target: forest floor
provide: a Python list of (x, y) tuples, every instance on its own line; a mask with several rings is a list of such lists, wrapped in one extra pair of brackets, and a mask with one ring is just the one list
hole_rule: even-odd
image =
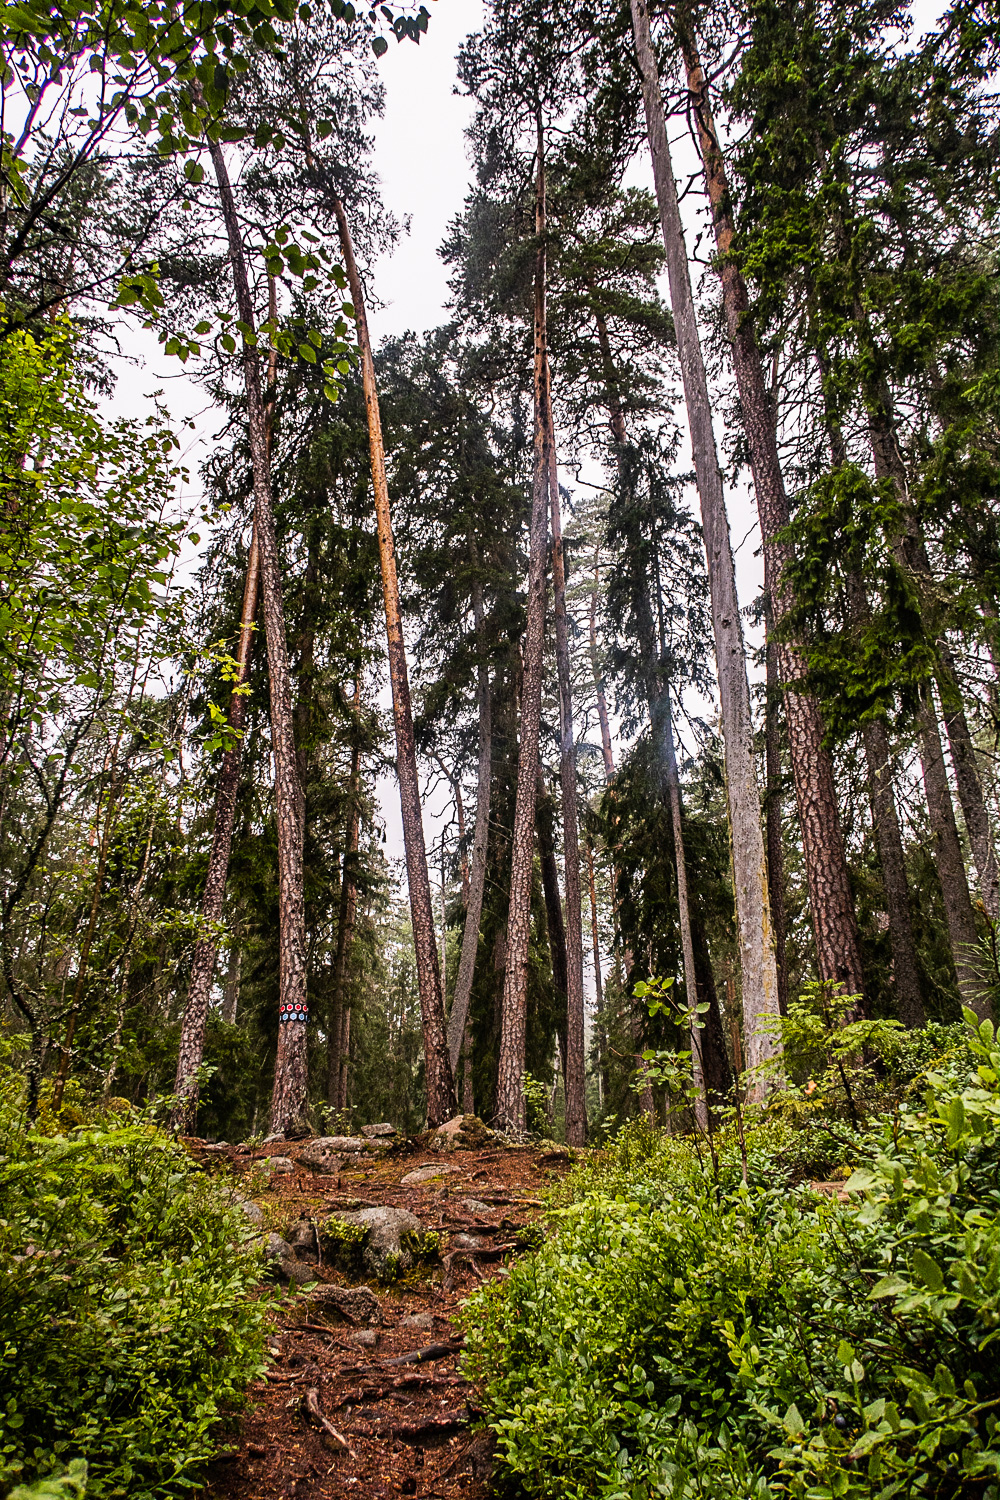
[[(568, 1167), (568, 1153), (534, 1146), (433, 1151), (426, 1136), (397, 1147), (379, 1159), (363, 1158), (332, 1177), (304, 1170), (272, 1177), (265, 1192), (259, 1191), (260, 1157), (292, 1150), (283, 1142), (249, 1153), (232, 1148), (222, 1155), (235, 1192), (247, 1189), (265, 1213), (265, 1227), (284, 1233), (296, 1219), (321, 1223), (332, 1213), (378, 1206), (407, 1209), (440, 1238), (440, 1257), (384, 1287), (369, 1276), (350, 1277), (318, 1264), (313, 1275), (319, 1284), (370, 1287), (380, 1306), (364, 1319), (340, 1318), (325, 1300), (319, 1313), (306, 1292), (282, 1300), (273, 1318), (268, 1374), (252, 1386), (234, 1450), (213, 1465), (204, 1500), (339, 1500), (343, 1497), (439, 1497), (443, 1500), (481, 1500), (488, 1494), (493, 1443), (488, 1433), (472, 1431), (479, 1410), (476, 1389), (460, 1373), (462, 1331), (457, 1315), (464, 1299), (487, 1280), (506, 1274), (506, 1265), (532, 1241), (531, 1223), (543, 1211), (543, 1190)], [(415, 1184), (401, 1181), (423, 1166), (442, 1174)], [(324, 1418), (336, 1435), (322, 1429)]]

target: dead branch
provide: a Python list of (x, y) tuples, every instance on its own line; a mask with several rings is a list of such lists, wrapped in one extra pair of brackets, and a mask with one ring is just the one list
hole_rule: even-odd
[(303, 1403), (306, 1413), (323, 1432), (330, 1437), (338, 1448), (346, 1453), (352, 1460), (356, 1460), (356, 1455), (345, 1437), (339, 1432), (322, 1412), (319, 1406), (319, 1394), (317, 1388), (310, 1388), (305, 1394)]

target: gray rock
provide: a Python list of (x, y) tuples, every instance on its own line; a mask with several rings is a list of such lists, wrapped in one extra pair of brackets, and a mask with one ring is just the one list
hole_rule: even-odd
[(351, 1335), (353, 1342), (362, 1347), (372, 1349), (376, 1347), (378, 1342), (379, 1337), (378, 1333), (373, 1330), (358, 1330)]
[(362, 1126), (361, 1131), (362, 1136), (369, 1140), (392, 1137), (397, 1134), (396, 1128), (388, 1122)]
[(405, 1317), (401, 1322), (401, 1327), (411, 1329), (418, 1329), (424, 1331), (431, 1331), (433, 1327), (433, 1318), (431, 1314), (427, 1313), (417, 1313)]
[(314, 1263), (318, 1260), (318, 1245), (317, 1230), (313, 1220), (303, 1215), (296, 1223), (288, 1233), (288, 1242), (294, 1252), (300, 1259)]
[(372, 1327), (382, 1322), (382, 1307), (375, 1293), (367, 1286), (345, 1287), (326, 1284), (318, 1287), (308, 1294), (308, 1301), (325, 1315), (337, 1313), (345, 1320), (354, 1324), (362, 1324)]
[[(342, 1224), (355, 1226), (365, 1232), (360, 1258), (365, 1269), (382, 1281), (392, 1281), (400, 1271), (411, 1269), (413, 1263), (412, 1246), (404, 1243), (404, 1238), (409, 1236), (422, 1237), (425, 1231), (420, 1220), (407, 1210), (383, 1206), (353, 1212), (337, 1214), (331, 1218)], [(332, 1247), (336, 1247), (337, 1239), (331, 1234), (329, 1242)], [(328, 1240), (324, 1237), (324, 1254), (326, 1252)]]
[(493, 1212), (496, 1206), (488, 1204), (473, 1198), (466, 1198), (461, 1201), (463, 1207), (469, 1212), (476, 1214), (480, 1214)]
[(343, 1164), (344, 1151), (334, 1150), (330, 1143), (338, 1138), (320, 1138), (307, 1142), (295, 1150), (295, 1157), (299, 1164), (315, 1172), (327, 1175), (336, 1175)]
[(401, 1186), (417, 1186), (459, 1171), (460, 1169), (454, 1165), (442, 1162), (426, 1164), (404, 1175), (401, 1179)]
[(302, 1261), (296, 1256), (292, 1246), (275, 1233), (271, 1232), (266, 1238), (264, 1246), (266, 1258), (270, 1264), (272, 1270), (279, 1278), (296, 1285), (303, 1285), (315, 1280), (316, 1273), (314, 1267)]
[(267, 1168), (271, 1171), (277, 1174), (289, 1174), (295, 1172), (295, 1164), (290, 1158), (281, 1156), (273, 1156), (265, 1159)]
[(264, 1218), (263, 1211), (257, 1203), (236, 1193), (231, 1191), (228, 1196), (231, 1207), (245, 1217), (249, 1224), (259, 1228), (263, 1228)]
[(488, 1247), (491, 1241), (485, 1236), (473, 1233), (459, 1233), (453, 1236), (450, 1242), (451, 1248), (464, 1250), (473, 1252), (480, 1251)]
[(488, 1129), (478, 1117), (473, 1115), (457, 1115), (436, 1130), (428, 1143), (430, 1150), (446, 1152), (461, 1148), (470, 1149), (480, 1149), (497, 1143), (498, 1139), (496, 1133)]

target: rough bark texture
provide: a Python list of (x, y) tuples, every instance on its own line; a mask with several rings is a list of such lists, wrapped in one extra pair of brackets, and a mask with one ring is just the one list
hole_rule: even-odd
[[(249, 675), (260, 574), (259, 557), (255, 525), (248, 559), (236, 654), (236, 679), (226, 719), (233, 740), (224, 752), (217, 785), (212, 842), (201, 906), (201, 920), (206, 926), (222, 921), (242, 756), (242, 738), (246, 709), (244, 688)], [(175, 1088), (178, 1105), (171, 1118), (173, 1128), (187, 1134), (194, 1134), (198, 1100), (197, 1072), (202, 1063), (209, 999), (216, 966), (218, 939), (211, 930), (196, 943), (182, 1024)]]
[[(560, 1012), (566, 1004), (568, 980), (567, 938), (559, 887), (554, 830), (554, 802), (539, 766), (536, 800), (536, 831), (551, 962), (553, 983)], [(558, 1026), (563, 1062), (566, 1056), (565, 1027), (561, 1019)]]
[(526, 630), (523, 641), (523, 667), (517, 785), (512, 843), (511, 882), (503, 992), (497, 1094), (495, 1110), (497, 1125), (515, 1137), (523, 1137), (526, 1123), (522, 1079), (524, 1070), (531, 885), (540, 722), (545, 604), (545, 574), (549, 463), (546, 412), (548, 375), (545, 286), (546, 261), (543, 234), (545, 219), (545, 156), (538, 152), (536, 186), (536, 228), (538, 236), (534, 282), (534, 456)]
[[(486, 875), (490, 805), (492, 745), (492, 707), (486, 646), (485, 616), (481, 580), (474, 575), (472, 590), (473, 614), (479, 657), (477, 668), (478, 724), (477, 796), (471, 867), (461, 953), (448, 1028), (448, 1044), (453, 1070), (457, 1070), (459, 1054), (468, 1028), (470, 999), (480, 936), (480, 926)], [(471, 1050), (467, 1046), (466, 1063), (468, 1086), (471, 1091)]]
[(610, 784), (615, 770), (604, 679), (599, 669), (596, 622), (597, 602), (600, 580), (598, 556), (595, 551), (594, 584), (589, 613), (589, 640), (592, 672), (601, 733), (602, 752), (606, 782)]
[(401, 810), (425, 1054), (428, 1124), (433, 1127), (452, 1119), (457, 1111), (455, 1084), (447, 1046), (444, 1009), (433, 910), (424, 838), (412, 715), (378, 397), (361, 283), (354, 255), (352, 240), (342, 202), (333, 200), (357, 324), (368, 427), (388, 645)]
[(355, 737), (352, 750), (349, 780), (345, 844), (342, 869), (338, 928), (330, 1002), (327, 1044), (327, 1097), (332, 1109), (346, 1109), (349, 1060), (350, 1008), (346, 987), (347, 967), (353, 940), (357, 904), (356, 863), (359, 841), (360, 770), (361, 764), (360, 727), (357, 721), (360, 710), (360, 675), (355, 680), (353, 707), (355, 719)]
[(893, 767), (885, 721), (881, 718), (862, 724), (862, 738), (865, 752), (869, 791), (885, 894), (893, 963), (893, 982), (900, 1021), (914, 1029), (926, 1023), (912, 922), (904, 856), (893, 785)]
[(595, 981), (595, 1026), (596, 1036), (598, 1097), (599, 1107), (603, 1110), (607, 1089), (605, 1048), (606, 1042), (604, 1020), (604, 991), (601, 959), (593, 846), (588, 837), (585, 844), (586, 849)]
[[(713, 217), (727, 327), (751, 463), (775, 625), (780, 625), (791, 602), (782, 576), (791, 550), (777, 538), (789, 521), (789, 508), (778, 456), (773, 410), (749, 311), (746, 286), (734, 254), (734, 229), (723, 157), (718, 141), (705, 78), (687, 11), (679, 6), (674, 14), (685, 65)], [(831, 756), (824, 745), (824, 727), (818, 700), (802, 688), (807, 669), (799, 650), (785, 641), (777, 647), (778, 671), (786, 692), (786, 723), (820, 977), (841, 983), (849, 994), (863, 994), (864, 982), (850, 880), (840, 824)]]
[(586, 1137), (582, 912), (576, 772), (570, 655), (566, 603), (566, 581), (550, 378), (546, 387), (546, 424), (548, 429), (551, 550), (560, 729), (560, 782), (562, 807), (566, 945), (566, 989), (567, 1019), (565, 1053), (565, 1130), (568, 1145), (584, 1146)]
[(965, 867), (946, 772), (942, 745), (931, 690), (925, 686), (917, 722), (922, 770), (938, 869), (961, 1002), (986, 1019), (991, 1008), (977, 974), (975, 962), (978, 940)]
[[(255, 522), (260, 562), (261, 592), (269, 673), (272, 745), (279, 876), (280, 1009), (279, 1018), (277, 1057), (271, 1107), (271, 1133), (282, 1133), (305, 1114), (307, 1093), (307, 964), (304, 909), (302, 848), (298, 777), (292, 718), (291, 688), (281, 586), (281, 574), (274, 524), (265, 415), (257, 347), (243, 340), (243, 360), (255, 506)], [(251, 332), (256, 325), (235, 203), (221, 146), (209, 141), (226, 227), (239, 318)]]
[(668, 146), (658, 72), (652, 46), (646, 0), (631, 0), (631, 11), (668, 272), (668, 281), (700, 500), (710, 588), (726, 767), (738, 933), (742, 974), (747, 1063), (752, 1069), (775, 1055), (778, 1043), (759, 1027), (758, 1017), (778, 1015), (778, 990), (759, 796), (755, 769), (749, 691), (729, 529), (712, 424), (711, 405), (692, 296), (687, 255)]

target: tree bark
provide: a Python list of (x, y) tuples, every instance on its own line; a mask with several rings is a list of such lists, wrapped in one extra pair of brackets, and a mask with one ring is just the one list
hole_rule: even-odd
[[(279, 865), (280, 985), (278, 1044), (271, 1108), (271, 1132), (279, 1135), (305, 1114), (307, 1094), (307, 968), (299, 791), (292, 716), (291, 689), (278, 552), (274, 524), (265, 414), (261, 386), (258, 349), (243, 337), (243, 361), (255, 504), (255, 518), (269, 675), (272, 743), (275, 772), (275, 802)], [(227, 233), (239, 317), (253, 337), (256, 324), (235, 203), (221, 146), (209, 141)]]
[(546, 383), (545, 417), (548, 433), (550, 522), (557, 674), (559, 694), (560, 744), (560, 778), (562, 809), (565, 901), (566, 990), (567, 1018), (565, 1052), (565, 1128), (569, 1146), (584, 1146), (586, 1138), (582, 910), (576, 773), (570, 656), (566, 602), (566, 581), (550, 378)]
[(764, 595), (766, 620), (765, 677), (765, 822), (770, 906), (775, 935), (775, 951), (778, 982), (778, 1002), (780, 1015), (787, 1014), (788, 984), (786, 946), (786, 922), (781, 790), (781, 756), (778, 699), (780, 691), (777, 660), (777, 645), (773, 638), (773, 613), (770, 603), (770, 594), (765, 585)]
[[(779, 628), (792, 602), (783, 574), (792, 551), (779, 537), (789, 521), (789, 508), (777, 450), (774, 416), (750, 314), (746, 286), (734, 252), (734, 229), (725, 166), (710, 105), (707, 81), (698, 55), (686, 6), (678, 6), (674, 12), (698, 133), (718, 252), (725, 316), (750, 457), (775, 625)], [(839, 816), (832, 759), (824, 743), (824, 726), (817, 698), (804, 689), (805, 661), (793, 641), (777, 644), (778, 672), (785, 689), (787, 733), (801, 832), (820, 978), (840, 983), (849, 994), (864, 995), (864, 981), (851, 886)]]
[(606, 1042), (604, 1022), (604, 992), (599, 933), (596, 884), (592, 844), (588, 836), (585, 842), (587, 861), (591, 922), (591, 931), (595, 978), (595, 1012), (597, 1056), (597, 1078), (599, 1107), (603, 1110), (607, 1090), (605, 1048)]
[[(478, 650), (477, 683), (479, 718), (478, 732), (477, 799), (469, 889), (460, 959), (448, 1028), (448, 1044), (453, 1070), (457, 1070), (459, 1054), (468, 1028), (470, 1000), (479, 941), (487, 862), (492, 764), (492, 708), (482, 584), (476, 571), (472, 585), (473, 618)], [(472, 1067), (467, 1048), (466, 1068)]]
[(879, 718), (862, 724), (862, 737), (865, 753), (870, 797), (884, 888), (893, 962), (893, 978), (900, 1021), (909, 1028), (922, 1027), (926, 1022), (909, 901), (908, 883), (893, 785), (893, 768), (885, 719)]
[(767, 872), (753, 746), (753, 729), (743, 641), (727, 515), (712, 426), (711, 407), (690, 282), (687, 254), (671, 164), (658, 73), (650, 35), (647, 0), (631, 0), (631, 11), (667, 265), (670, 294), (701, 509), (709, 579), (724, 742), (738, 934), (742, 973), (747, 1063), (752, 1069), (776, 1055), (780, 1046), (774, 1037), (761, 1029), (757, 1017), (778, 1015), (778, 984), (767, 885)]
[(931, 689), (925, 685), (917, 718), (922, 769), (951, 946), (961, 1001), (983, 1019), (989, 1018), (991, 1008), (976, 971), (975, 960), (978, 942), (967, 878), (944, 762), (944, 757)]
[(1000, 921), (1000, 869), (997, 862), (996, 848), (978, 765), (975, 747), (969, 728), (952, 652), (945, 639), (939, 639), (937, 646), (940, 665), (939, 680), (944, 723), (948, 738), (956, 785), (976, 869), (983, 908), (993, 924)]
[(425, 1053), (428, 1123), (433, 1128), (456, 1115), (457, 1101), (445, 1030), (445, 1019), (430, 886), (424, 838), (412, 716), (378, 397), (361, 283), (343, 203), (335, 197), (334, 206), (357, 324), (368, 427), (388, 644), (401, 809)]
[(695, 1101), (695, 1119), (700, 1129), (707, 1129), (708, 1119), (702, 1042), (697, 1008), (699, 997), (692, 935), (682, 817), (680, 786), (673, 731), (669, 687), (661, 695), (660, 705), (666, 778), (673, 836), (686, 1006), (690, 1016), (689, 1032), (691, 1045), (693, 1084), (698, 1091)]
[(549, 461), (546, 413), (548, 390), (547, 333), (546, 329), (545, 174), (544, 154), (540, 148), (537, 159), (536, 192), (536, 253), (534, 279), (534, 438), (532, 506), (530, 527), (527, 614), (523, 648), (523, 671), (517, 785), (513, 833), (510, 896), (501, 1020), (496, 1116), (499, 1127), (518, 1139), (525, 1135), (526, 1122), (522, 1080), (524, 1071), (528, 956), (530, 935), (530, 905), (540, 725), (545, 603), (545, 578)]
[(327, 1095), (330, 1106), (339, 1111), (346, 1108), (350, 1014), (346, 985), (347, 967), (353, 940), (357, 900), (356, 863), (359, 844), (359, 819), (361, 743), (359, 722), (361, 678), (356, 676), (353, 702), (354, 730), (349, 779), (345, 845), (343, 855), (339, 915), (327, 1038)]
[(563, 1061), (566, 1055), (564, 1018), (568, 983), (568, 964), (566, 932), (559, 887), (554, 832), (554, 814), (553, 799), (539, 766), (536, 800), (536, 831), (551, 962), (553, 983), (560, 1013), (559, 1031), (561, 1039)]
[(600, 586), (599, 563), (599, 551), (595, 548), (594, 577), (594, 588), (591, 598), (589, 614), (589, 638), (591, 663), (601, 734), (601, 741), (606, 783), (611, 784), (615, 769), (603, 673), (599, 670), (596, 621), (598, 591)]

